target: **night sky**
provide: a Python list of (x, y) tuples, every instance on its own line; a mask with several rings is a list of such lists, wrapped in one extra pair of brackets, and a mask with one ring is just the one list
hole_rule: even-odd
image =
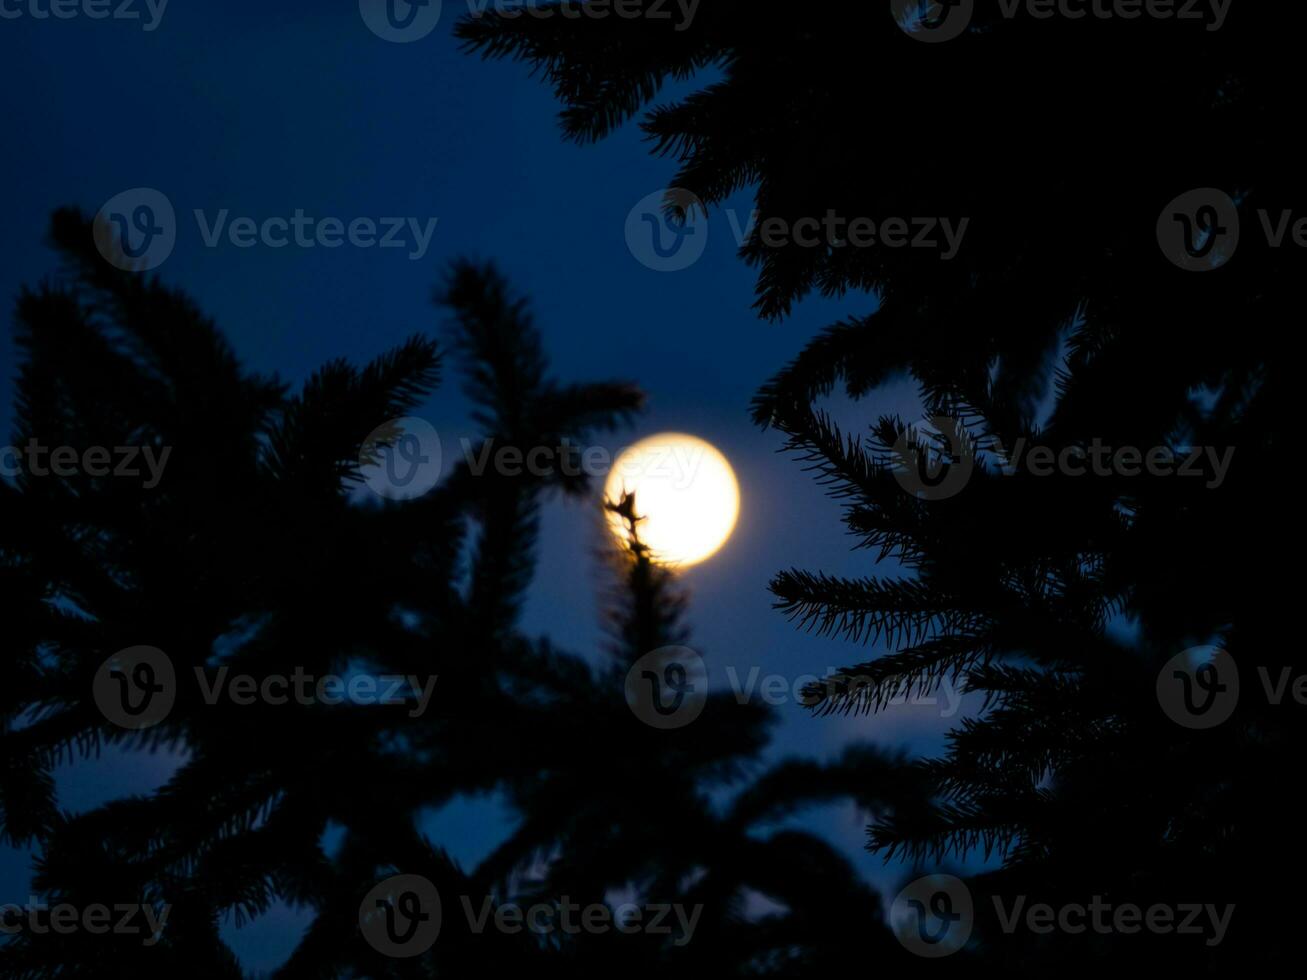
[[(736, 257), (735, 228), (725, 212), (710, 215), (706, 252), (687, 270), (662, 274), (640, 265), (626, 245), (623, 228), (631, 208), (672, 179), (675, 161), (652, 158), (634, 123), (595, 147), (567, 144), (556, 129), (553, 95), (520, 64), (483, 63), (458, 51), (450, 29), (465, 6), (447, 1), (437, 31), (415, 44), (387, 43), (368, 31), (353, 1), (227, 2), (170, 4), (152, 32), (141, 21), (19, 18), (0, 21), (0, 101), (9, 138), (0, 159), (6, 203), (0, 258), (0, 292), (11, 305), (20, 287), (55, 271), (54, 256), (43, 244), (50, 211), (66, 204), (91, 212), (127, 188), (154, 187), (167, 195), (178, 213), (178, 244), (158, 273), (192, 295), (225, 333), (247, 366), (297, 384), (328, 358), (369, 359), (417, 331), (439, 332), (444, 323), (429, 299), (450, 259), (460, 255), (495, 260), (533, 308), (560, 381), (632, 379), (649, 394), (649, 411), (610, 448), (665, 429), (691, 432), (721, 448), (737, 470), (743, 509), (734, 536), (716, 557), (685, 572), (694, 647), (707, 657), (714, 686), (728, 687), (726, 667), (794, 678), (871, 658), (869, 650), (797, 632), (771, 605), (767, 579), (786, 566), (860, 575), (872, 572), (871, 556), (851, 553), (838, 510), (796, 462), (776, 453), (781, 437), (752, 427), (746, 410), (753, 391), (828, 322), (874, 308), (871, 296), (807, 300), (781, 325), (759, 321), (751, 309), (754, 273)], [(538, 573), (526, 613), (525, 628), (592, 657), (600, 656), (599, 598), (605, 582), (595, 555), (601, 540), (595, 507), (552, 502), (545, 511)], [(254, 217), (292, 216), (438, 219), (428, 253), (414, 261), (407, 249), (206, 247), (192, 211)], [(860, 737), (928, 752), (951, 722), (932, 706), (898, 707), (876, 717), (814, 719), (789, 702), (771, 753), (827, 757)], [(162, 783), (175, 760), (137, 756), (60, 770), (61, 805), (73, 812)], [(470, 866), (504, 833), (508, 814), (492, 798), (433, 814), (427, 826), (433, 841)], [(292, 949), (300, 926), (294, 913), (280, 910), (230, 936), (248, 969), (271, 969)], [(846, 849), (872, 879), (889, 885), (902, 873), (861, 852), (866, 819), (849, 807), (799, 816)], [(420, 413), (438, 427), (448, 460), (472, 431), (456, 379), (447, 371), (445, 385)], [(27, 901), (27, 853), (0, 849), (0, 901)], [(0, 338), (0, 423), (10, 432), (14, 351), (9, 316)], [(907, 386), (858, 410), (867, 422), (881, 410), (915, 413)], [(737, 225), (747, 221), (751, 191), (731, 201)]]

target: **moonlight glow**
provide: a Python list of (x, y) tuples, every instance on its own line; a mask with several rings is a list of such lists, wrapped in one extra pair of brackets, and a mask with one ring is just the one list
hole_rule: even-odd
[[(605, 484), (605, 497), (616, 503), (627, 493), (634, 493), (640, 540), (650, 547), (653, 558), (664, 564), (683, 566), (699, 563), (718, 551), (731, 534), (739, 513), (739, 489), (733, 470), (724, 456), (710, 444), (696, 437), (679, 433), (664, 433), (641, 440), (619, 456)], [(627, 535), (622, 518), (610, 513), (608, 522), (613, 533), (625, 542)]]

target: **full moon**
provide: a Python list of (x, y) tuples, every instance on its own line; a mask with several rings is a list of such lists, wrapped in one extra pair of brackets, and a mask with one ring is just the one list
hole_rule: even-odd
[[(739, 513), (739, 489), (733, 470), (724, 455), (704, 440), (682, 433), (663, 433), (645, 438), (621, 453), (606, 481), (604, 492), (608, 501), (619, 503), (626, 494), (633, 494), (639, 540), (649, 547), (653, 559), (664, 565), (686, 566), (699, 563), (717, 552), (731, 535)], [(609, 512), (609, 528), (624, 543), (630, 539), (622, 517)]]

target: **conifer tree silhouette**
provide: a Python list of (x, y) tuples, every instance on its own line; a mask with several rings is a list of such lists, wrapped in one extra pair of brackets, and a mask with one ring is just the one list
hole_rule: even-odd
[[(0, 972), (9, 977), (243, 975), (218, 926), (231, 915), (240, 924), (285, 901), (312, 911), (311, 925), (278, 976), (461, 977), (561, 966), (580, 976), (664, 976), (672, 967), (728, 975), (821, 975), (850, 933), (887, 954), (905, 957), (882, 922), (882, 903), (834, 849), (811, 833), (774, 828), (803, 805), (848, 797), (871, 812), (925, 810), (922, 782), (896, 760), (862, 747), (825, 766), (793, 759), (759, 773), (771, 719), (767, 709), (709, 693), (701, 718), (679, 731), (658, 731), (640, 722), (622, 697), (627, 671), (650, 650), (686, 642), (682, 596), (670, 572), (649, 561), (631, 499), (609, 503), (628, 520), (630, 547), (617, 549), (605, 668), (521, 632), (517, 617), (535, 566), (538, 507), (547, 493), (592, 494), (585, 475), (473, 472), (464, 460), (423, 498), (363, 506), (357, 499), (361, 450), (379, 426), (416, 409), (442, 376), (447, 352), (458, 365), (485, 436), (499, 446), (576, 445), (631, 418), (642, 397), (629, 383), (557, 383), (527, 308), (492, 266), (456, 262), (437, 298), (452, 315), (447, 346), (418, 336), (361, 368), (337, 359), (317, 370), (298, 391), (244, 369), (215, 327), (181, 291), (101, 261), (86, 217), (65, 209), (51, 222), (63, 272), (20, 296), (17, 445), (172, 447), (165, 478), (153, 490), (103, 476), (0, 480), (0, 573), (13, 609), (0, 720), (0, 828), (7, 842), (36, 848), (35, 890), (48, 905), (141, 902), (171, 909), (157, 943), (146, 947), (139, 936), (21, 932), (0, 949)], [(92, 701), (92, 676), (110, 653), (145, 642), (167, 652), (179, 676), (224, 668), (259, 679), (292, 673), (437, 675), (439, 690), (426, 713), (412, 717), (411, 705), (205, 703), (195, 683), (179, 683), (171, 713), (140, 733), (111, 725)], [(694, 940), (680, 945), (665, 935), (478, 933), (465, 920), (461, 901), (601, 903), (625, 888), (651, 903), (704, 907)], [(378, 880), (395, 873), (424, 875), (446, 899), (442, 933), (429, 954), (389, 960), (359, 937), (359, 901)], [(51, 771), (73, 756), (95, 757), (103, 746), (180, 753), (180, 768), (161, 789), (72, 815), (59, 808)], [(474, 869), (464, 869), (415, 826), (419, 810), (502, 789), (520, 820), (510, 836)], [(779, 910), (759, 922), (743, 913), (750, 889), (771, 896)], [(328, 827), (342, 829), (338, 850), (323, 849)]]
[[(924, 767), (938, 798), (930, 813), (887, 813), (869, 830), (872, 849), (914, 860), (997, 850), (1003, 869), (972, 881), (973, 890), (1033, 900), (1234, 903), (1234, 927), (1218, 947), (1168, 934), (1004, 936), (988, 903), (978, 899), (978, 950), (1013, 972), (1101, 971), (1106, 964), (1151, 962), (1203, 972), (1290, 963), (1298, 940), (1282, 928), (1304, 876), (1286, 781), (1301, 757), (1303, 715), (1263, 692), (1261, 680), (1303, 665), (1293, 646), (1289, 587), (1267, 547), (1283, 535), (1289, 339), (1303, 252), (1279, 234), (1301, 216), (1302, 182), (1290, 163), (1302, 80), (1293, 76), (1303, 12), (1268, 19), (1235, 4), (1221, 25), (1174, 18), (1025, 16), (1024, 5), (977, 5), (968, 31), (942, 44), (921, 43), (880, 4), (792, 6), (773, 18), (742, 2), (704, 3), (688, 28), (651, 18), (466, 18), (458, 28), (470, 51), (526, 60), (557, 92), (564, 135), (581, 143), (603, 137), (631, 118), (680, 167), (670, 183), (714, 207), (740, 189), (755, 187), (755, 228), (807, 218), (970, 218), (962, 248), (946, 261), (936, 249), (745, 241), (740, 257), (758, 268), (757, 311), (776, 320), (807, 294), (876, 293), (875, 310), (828, 327), (759, 391), (751, 410), (760, 427), (774, 427), (846, 507), (848, 529), (889, 572), (851, 580), (795, 569), (775, 576), (777, 604), (804, 626), (880, 648), (834, 683), (810, 691), (818, 712), (876, 710), (893, 697), (955, 679), (985, 696), (986, 710), (953, 730), (945, 756)], [(1018, 444), (1087, 450), (1097, 440), (1113, 448), (1235, 448), (1232, 467), (1219, 489), (1191, 476), (1000, 474)], [(1244, 685), (1233, 719), (1210, 732), (1179, 727), (1158, 708), (1157, 676), (1176, 653), (1212, 642), (1231, 652)], [(1181, 218), (1170, 203), (1193, 189), (1216, 189), (1237, 211), (1243, 233), (1218, 269), (1187, 272), (1159, 246), (1158, 223)], [(848, 436), (821, 404), (837, 388), (859, 399), (903, 378), (915, 383), (932, 429), (886, 416)], [(974, 467), (966, 487), (944, 500), (905, 493), (895, 475), (919, 458)], [(677, 101), (654, 105), (660, 87), (704, 72), (710, 79)], [(1194, 253), (1214, 242), (1190, 234)]]

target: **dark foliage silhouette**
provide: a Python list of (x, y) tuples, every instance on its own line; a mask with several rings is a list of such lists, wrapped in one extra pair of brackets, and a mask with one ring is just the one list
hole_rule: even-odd
[[(1213, 972), (1292, 963), (1296, 938), (1286, 929), (1302, 879), (1292, 784), (1303, 744), (1301, 710), (1269, 704), (1255, 672), (1302, 668), (1292, 640), (1288, 578), (1269, 550), (1286, 532), (1285, 444), (1302, 248), (1273, 245), (1269, 227), (1303, 200), (1295, 161), (1302, 12), (1233, 4), (1221, 29), (1179, 20), (1003, 16), (1001, 4), (979, 4), (968, 32), (944, 44), (924, 44), (898, 27), (884, 5), (792, 5), (772, 17), (752, 3), (705, 2), (688, 30), (650, 19), (465, 18), (459, 30), (472, 51), (528, 61), (558, 93), (564, 134), (581, 142), (603, 137), (630, 118), (680, 167), (671, 182), (713, 207), (740, 189), (755, 188), (756, 224), (824, 215), (970, 218), (965, 247), (950, 261), (927, 249), (769, 246), (755, 233), (740, 251), (759, 270), (756, 305), (762, 317), (783, 318), (804, 295), (871, 291), (870, 310), (824, 330), (756, 395), (753, 419), (776, 430), (847, 508), (848, 529), (884, 570), (855, 581), (794, 569), (775, 576), (777, 604), (803, 626), (877, 647), (837, 685), (812, 689), (818, 712), (874, 711), (892, 697), (957, 678), (985, 697), (985, 710), (953, 730), (945, 755), (923, 767), (937, 798), (929, 814), (888, 812), (870, 828), (871, 848), (915, 861), (997, 850), (1003, 869), (972, 881), (973, 891), (1044, 899), (1234, 903), (1233, 928), (1218, 949), (1170, 935), (1004, 936), (978, 896), (979, 935), (971, 951), (1015, 972), (1099, 971), (1118, 962)], [(1233, 466), (1219, 489), (1195, 479), (997, 472), (1004, 453), (1022, 442), (1052, 447), (1234, 447)], [(1187, 731), (1162, 714), (1154, 691), (1160, 669), (1180, 650), (1210, 642), (1229, 650), (1248, 685), (1231, 722), (1211, 731)], [(1159, 248), (1155, 227), (1168, 202), (1195, 188), (1217, 188), (1236, 202), (1244, 233), (1230, 262), (1213, 272), (1182, 272)], [(894, 416), (847, 436), (822, 403), (837, 388), (858, 399), (905, 378), (916, 384), (925, 415), (946, 420), (934, 436)], [(949, 499), (923, 500), (900, 487), (906, 445), (922, 456), (976, 466), (967, 486)], [(709, 77), (677, 102), (654, 104), (662, 84)]]
[[(182, 292), (100, 260), (87, 219), (71, 209), (54, 215), (51, 237), (65, 264), (59, 275), (21, 295), (16, 312), (22, 356), (15, 445), (173, 447), (165, 478), (152, 490), (97, 476), (0, 480), (0, 569), (11, 615), (0, 733), (0, 828), (9, 842), (37, 847), (36, 890), (49, 905), (138, 902), (171, 908), (157, 944), (145, 948), (139, 936), (20, 934), (0, 948), (0, 972), (12, 977), (242, 975), (218, 925), (262, 916), (279, 900), (312, 910), (312, 924), (279, 976), (508, 976), (548, 966), (582, 976), (661, 976), (680, 966), (695, 974), (825, 976), (848, 934), (890, 956), (906, 957), (884, 925), (881, 899), (819, 837), (775, 826), (805, 804), (849, 797), (869, 811), (925, 809), (920, 780), (897, 761), (863, 747), (826, 766), (794, 760), (760, 772), (771, 717), (766, 709), (712, 694), (699, 721), (679, 731), (657, 731), (636, 719), (622, 695), (627, 669), (651, 650), (685, 641), (682, 594), (640, 544), (633, 499), (609, 504), (627, 519), (632, 546), (612, 554), (611, 643), (600, 667), (521, 632), (516, 619), (535, 566), (537, 514), (546, 494), (593, 495), (585, 477), (475, 474), (462, 462), (427, 496), (401, 503), (360, 500), (360, 453), (377, 427), (416, 408), (454, 360), (486, 436), (506, 446), (578, 444), (629, 419), (641, 406), (640, 392), (624, 383), (570, 384), (552, 380), (540, 333), (494, 267), (457, 263), (436, 298), (452, 314), (447, 345), (418, 336), (362, 367), (331, 360), (298, 390), (244, 370), (215, 327)], [(431, 708), (415, 718), (404, 705), (204, 703), (197, 684), (178, 683), (175, 707), (158, 726), (134, 733), (107, 722), (90, 698), (93, 674), (109, 654), (144, 642), (165, 651), (183, 678), (199, 667), (265, 678), (293, 673), (438, 676)], [(655, 902), (704, 907), (693, 943), (650, 935), (473, 932), (459, 901), (600, 903), (624, 888)], [(398, 872), (426, 876), (445, 898), (444, 928), (432, 952), (412, 960), (383, 958), (359, 937), (359, 902), (376, 881)], [(181, 753), (180, 769), (160, 790), (73, 815), (61, 810), (50, 773), (62, 761), (107, 747)], [(466, 870), (417, 830), (417, 813), (464, 795), (503, 791), (519, 819), (514, 831), (482, 863)], [(778, 909), (761, 920), (743, 914), (750, 890), (772, 897)], [(343, 832), (334, 852), (322, 844), (329, 827)]]

